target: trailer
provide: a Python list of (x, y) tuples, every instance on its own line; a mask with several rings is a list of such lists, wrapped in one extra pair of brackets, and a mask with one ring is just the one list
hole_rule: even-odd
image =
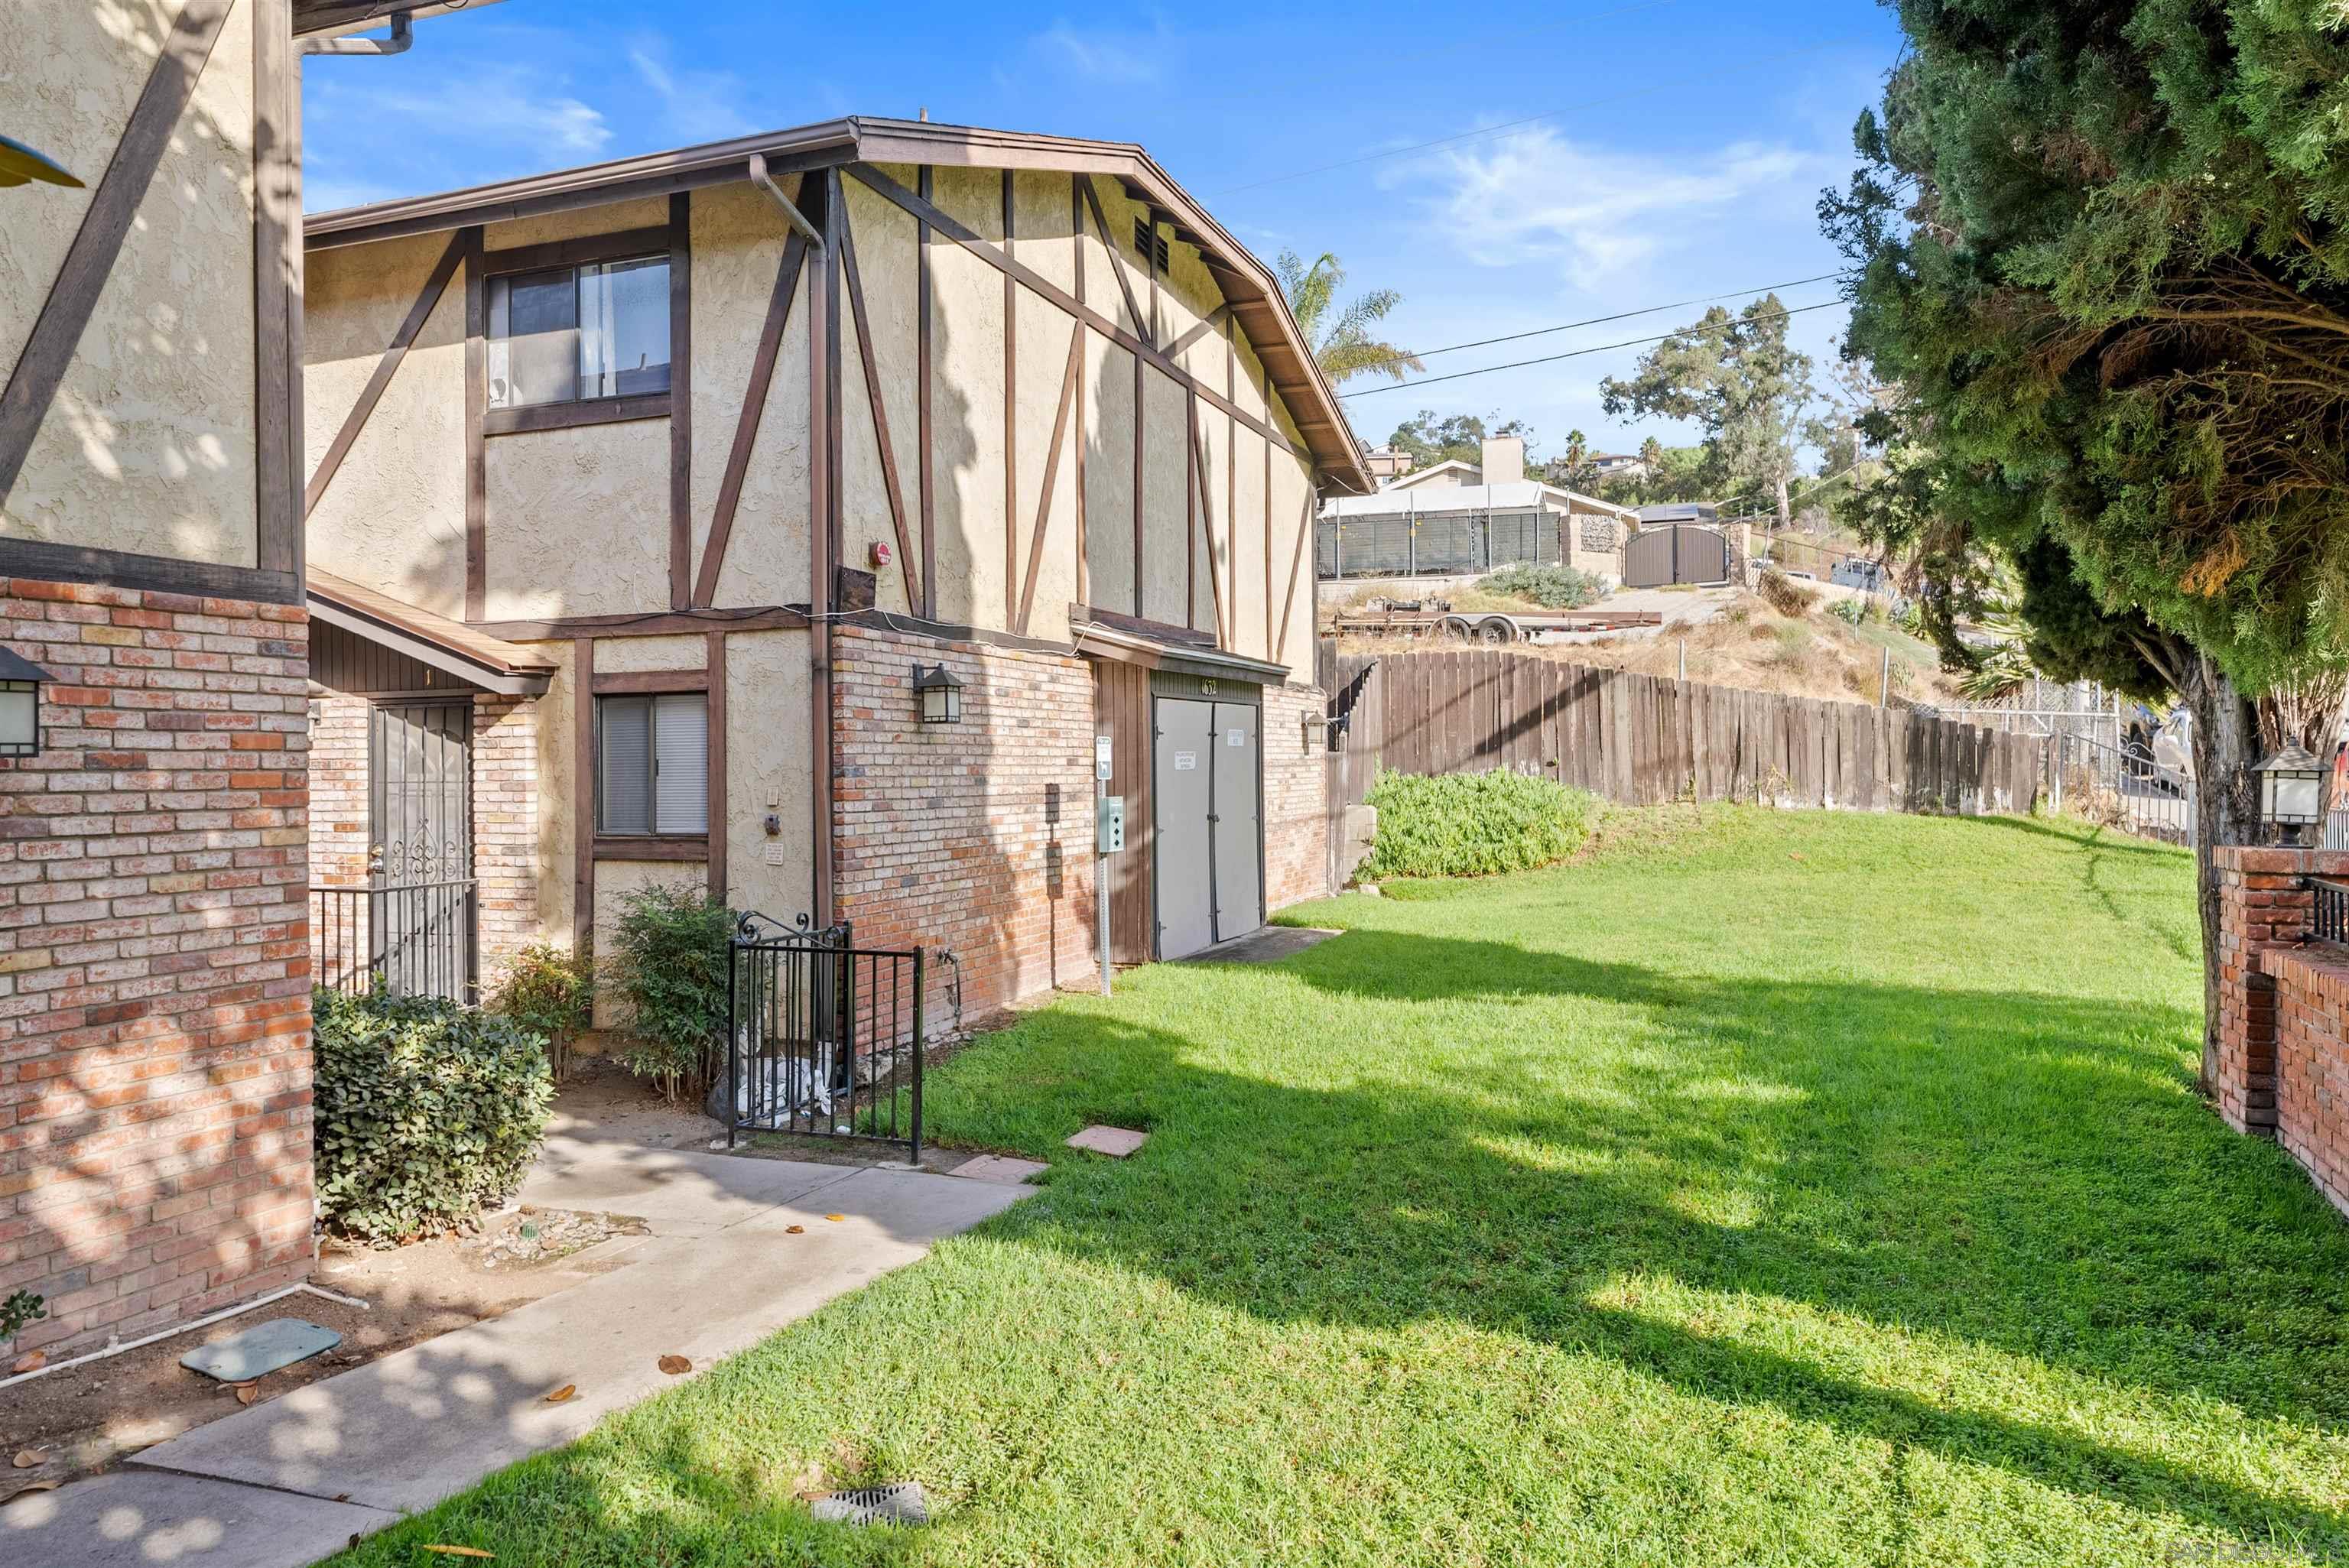
[(1397, 636), (1491, 645), (1533, 643), (1547, 634), (1594, 633), (1660, 627), (1664, 620), (1661, 611), (1597, 611), (1536, 613), (1456, 611), (1447, 600), (1394, 601), (1373, 599), (1362, 609), (1342, 611), (1333, 617), (1331, 630), (1340, 636)]

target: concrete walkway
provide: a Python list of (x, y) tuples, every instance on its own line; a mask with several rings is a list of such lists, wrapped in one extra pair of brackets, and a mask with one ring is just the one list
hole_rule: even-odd
[[(1030, 1195), (1030, 1189), (899, 1170), (763, 1160), (552, 1139), (522, 1197), (528, 1203), (641, 1215), (653, 1233), (604, 1276), (228, 1417), (140, 1453), (125, 1470), (0, 1507), (0, 1562), (53, 1568), (140, 1568), (162, 1563), (215, 1568), (299, 1568), (522, 1459), (573, 1440), (605, 1417), (678, 1380), (657, 1370), (661, 1355), (689, 1356), (698, 1372), (873, 1278), (920, 1258), (936, 1240), (965, 1230)], [(566, 1403), (550, 1406), (543, 1396), (568, 1383), (578, 1390)]]

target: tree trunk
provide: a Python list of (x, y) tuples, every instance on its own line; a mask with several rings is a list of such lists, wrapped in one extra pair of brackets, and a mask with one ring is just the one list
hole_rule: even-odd
[(1791, 527), (1791, 511), (1788, 480), (1783, 474), (1775, 480), (1775, 500), (1776, 529), (1783, 532)]
[(2258, 723), (2253, 703), (2206, 656), (2193, 654), (2187, 661), (2183, 696), (2193, 717), (2192, 747), (2195, 768), (2197, 898), (2201, 930), (2205, 979), (2205, 1012), (2200, 1081), (2204, 1094), (2212, 1092), (2216, 1076), (2220, 1005), (2220, 885), (2213, 860), (2216, 846), (2251, 843), (2256, 826), (2256, 803), (2249, 769), (2258, 758)]

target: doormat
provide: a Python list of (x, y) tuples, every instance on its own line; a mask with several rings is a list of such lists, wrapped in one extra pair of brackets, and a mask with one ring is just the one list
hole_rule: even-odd
[(305, 1320), (289, 1318), (267, 1321), (217, 1342), (200, 1346), (182, 1357), (180, 1365), (225, 1382), (242, 1382), (254, 1379), (339, 1345), (343, 1337), (338, 1332)]

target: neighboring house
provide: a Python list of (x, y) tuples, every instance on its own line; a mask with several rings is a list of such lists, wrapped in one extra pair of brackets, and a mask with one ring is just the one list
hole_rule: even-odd
[[(310, 218), (304, 344), (318, 796), (311, 838), (326, 976), (383, 963), (416, 987), (471, 995), (526, 940), (607, 946), (627, 892), (683, 879), (784, 921), (852, 922), (859, 944), (939, 949), (930, 1017), (947, 1021), (1094, 975), (1094, 739), (1108, 735), (1129, 832), (1112, 865), (1112, 954), (1121, 963), (1182, 954), (1257, 928), (1268, 911), (1326, 889), (1323, 769), (1308, 531), (1320, 492), (1371, 489), (1355, 445), (1271, 274), (1136, 146), (886, 119), (852, 119)], [(940, 668), (960, 682), (960, 723), (921, 723), (916, 678)], [(364, 929), (382, 884), (440, 889)]]
[(1364, 466), (1372, 479), (1382, 485), (1411, 472), (1415, 460), (1410, 452), (1389, 445), (1368, 449), (1364, 455)]
[(1635, 524), (1632, 511), (1524, 476), (1524, 442), (1515, 436), (1484, 440), (1478, 463), (1452, 459), (1391, 480), (1369, 496), (1332, 496), (1322, 503), (1317, 530), (1316, 573), (1325, 584), (1365, 579), (1474, 575), (1517, 563), (1564, 564), (1617, 583), (1622, 577), (1622, 550)]
[(1649, 465), (1636, 454), (1603, 453), (1595, 455), (1587, 459), (1588, 466), (1595, 480), (1601, 483), (1620, 480), (1634, 480), (1645, 478), (1649, 473)]
[(364, 20), (373, 7), (346, 0), (47, 0), (8, 7), (4, 130), (40, 150), (86, 183), (0, 188), (0, 555), (5, 647), (44, 670), (37, 748), (0, 761), (0, 1298), (22, 1288), (45, 1297), (49, 1315), (20, 1336), (26, 1348), (140, 1336), (305, 1276), (312, 1264), (309, 985), (304, 924), (307, 741), (298, 408), (300, 248), (296, 32)]

